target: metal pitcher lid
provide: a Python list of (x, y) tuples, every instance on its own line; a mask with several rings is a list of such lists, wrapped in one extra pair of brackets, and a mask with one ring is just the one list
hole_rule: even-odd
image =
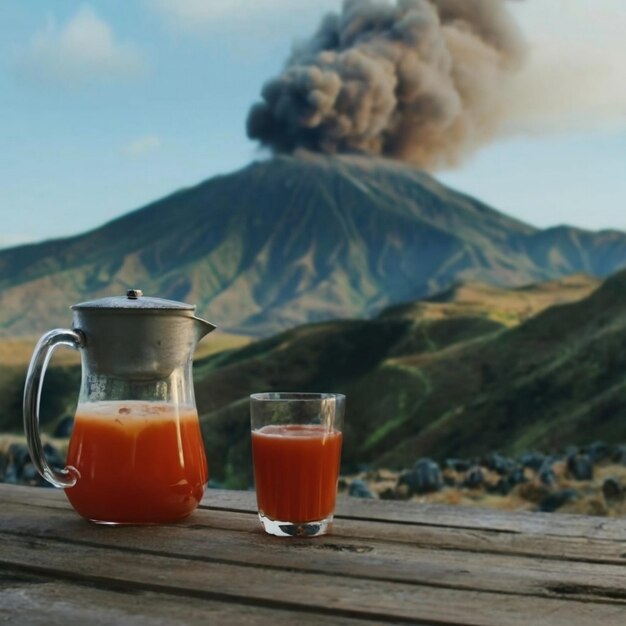
[(145, 297), (140, 289), (132, 289), (127, 291), (126, 296), (108, 297), (76, 304), (72, 305), (70, 308), (75, 311), (85, 311), (95, 309), (99, 310), (108, 309), (114, 309), (121, 314), (124, 310), (132, 311), (139, 310), (143, 311), (178, 312), (183, 312), (187, 311), (192, 313), (197, 309), (195, 305), (185, 303), (176, 301), (153, 297)]
[(213, 324), (194, 315), (195, 305), (157, 298), (145, 297), (139, 289), (128, 290), (127, 296), (105, 298), (73, 305), (73, 328), (84, 336), (83, 362), (89, 372), (120, 378), (128, 377), (137, 380), (163, 380), (170, 376), (173, 370), (190, 362), (197, 341), (216, 328)]

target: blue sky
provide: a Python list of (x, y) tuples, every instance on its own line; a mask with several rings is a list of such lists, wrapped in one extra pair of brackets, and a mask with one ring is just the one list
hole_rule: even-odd
[[(245, 117), (265, 80), (279, 71), (294, 39), (310, 34), (325, 11), (341, 6), (339, 0), (138, 0), (122, 2), (56, 0), (52, 2), (4, 1), (0, 5), (0, 246), (82, 232), (181, 187), (192, 185), (215, 174), (230, 171), (264, 155), (245, 137)], [(611, 0), (528, 0), (510, 4), (529, 40), (531, 54), (515, 88), (508, 95), (511, 113), (501, 135), (455, 170), (436, 174), (445, 182), (477, 196), (501, 210), (539, 226), (567, 223), (589, 228), (626, 228), (626, 85), (621, 64), (626, 54), (626, 1)]]

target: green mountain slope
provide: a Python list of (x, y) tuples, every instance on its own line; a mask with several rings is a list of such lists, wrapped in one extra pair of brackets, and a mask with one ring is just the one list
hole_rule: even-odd
[[(207, 449), (227, 477), (239, 477), (243, 468), (249, 468), (247, 390), (334, 390), (349, 395), (344, 458), (348, 466), (366, 462), (391, 467), (409, 466), (420, 456), (469, 456), (495, 450), (518, 452), (535, 447), (548, 451), (598, 438), (617, 440), (626, 438), (626, 387), (623, 374), (626, 361), (619, 348), (626, 339), (626, 272), (620, 273), (594, 291), (595, 281), (587, 282), (587, 297), (573, 289), (571, 280), (523, 289), (528, 300), (538, 302), (550, 292), (557, 305), (543, 310), (521, 324), (509, 326), (498, 319), (520, 294), (514, 289), (506, 300), (501, 289), (498, 304), (468, 311), (462, 294), (455, 310), (450, 296), (385, 311), (379, 318), (369, 321), (344, 321), (304, 326), (238, 351), (198, 364), (197, 383)], [(447, 315), (441, 316), (441, 300), (446, 300)]]
[(516, 328), (470, 346), (457, 346), (434, 355), (408, 355), (395, 360), (394, 366), (417, 370), (428, 380), (433, 391), (421, 397), (420, 413), (429, 417), (420, 429), (408, 421), (378, 449), (378, 462), (399, 462), (434, 449), (441, 455), (476, 454), (488, 449), (502, 448), (513, 453), (535, 447), (546, 450), (597, 439), (618, 441), (626, 439), (626, 356), (622, 348), (626, 339), (626, 271), (607, 280), (602, 287), (580, 302), (552, 307)]
[(605, 277), (626, 264), (626, 235), (616, 232), (593, 233), (565, 227), (541, 231), (506, 216), (469, 197), (448, 189), (427, 175), (400, 163), (357, 156), (327, 157), (281, 157), (253, 164), (239, 171), (178, 192), (83, 235), (0, 251), (0, 335), (31, 334), (69, 323), (68, 305), (82, 300), (124, 292), (129, 287), (141, 287), (146, 294), (196, 302), (200, 313), (232, 332), (265, 335), (306, 322), (373, 315), (388, 306), (434, 294), (460, 281), (478, 281), (501, 286), (516, 286), (579, 272)]

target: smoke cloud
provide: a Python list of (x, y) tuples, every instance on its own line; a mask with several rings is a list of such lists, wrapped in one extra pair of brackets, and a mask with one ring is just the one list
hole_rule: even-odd
[(506, 90), (512, 77), (522, 64), (525, 47), (520, 31), (502, 0), (399, 0), (394, 4), (379, 0), (345, 0), (341, 13), (327, 15), (312, 38), (296, 46), (281, 75), (268, 81), (262, 89), (262, 100), (251, 108), (247, 122), (248, 135), (276, 152), (292, 152), (300, 148), (323, 153), (358, 152), (401, 159), (430, 170), (457, 164), (462, 158), (496, 133), (505, 117)]

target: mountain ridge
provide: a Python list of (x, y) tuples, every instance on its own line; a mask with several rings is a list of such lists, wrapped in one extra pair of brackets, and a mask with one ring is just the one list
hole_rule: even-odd
[(83, 234), (0, 251), (0, 334), (31, 334), (69, 321), (67, 306), (79, 300), (124, 293), (129, 287), (139, 287), (148, 294), (198, 303), (198, 312), (230, 331), (264, 336), (298, 324), (326, 319), (372, 316), (391, 305), (435, 294), (461, 280), (475, 280), (499, 286), (519, 286), (582, 271), (603, 277), (626, 265), (626, 234), (615, 231), (590, 232), (568, 226), (541, 230), (501, 213), (470, 196), (451, 190), (426, 174), (394, 161), (358, 156), (301, 155), (254, 162), (236, 172), (221, 175), (176, 192)]

